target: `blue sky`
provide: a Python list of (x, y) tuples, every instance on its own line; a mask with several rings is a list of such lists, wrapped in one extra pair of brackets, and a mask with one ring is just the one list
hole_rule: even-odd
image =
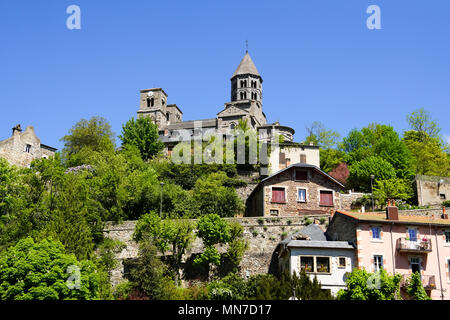
[[(184, 120), (189, 120), (215, 117), (230, 97), (230, 78), (245, 53), (245, 40), (249, 40), (249, 52), (264, 80), (263, 107), (269, 122), (279, 121), (296, 129), (295, 141), (302, 141), (306, 135), (305, 127), (315, 121), (320, 121), (328, 128), (338, 131), (344, 136), (353, 128), (360, 128), (374, 122), (392, 125), (400, 133), (407, 128), (406, 115), (421, 107), (426, 108), (439, 123), (445, 135), (450, 133), (450, 1), (302, 0), (288, 1), (240, 0), (153, 1), (49, 0), (42, 1), (0, 0), (0, 140), (9, 137), (13, 126), (20, 123), (24, 126), (33, 125), (42, 143), (62, 148), (60, 140), (79, 119), (99, 115), (109, 120), (116, 134), (120, 134), (122, 124), (137, 113), (140, 89), (161, 87), (169, 94), (168, 103), (175, 103), (184, 111)], [(381, 30), (370, 30), (366, 27), (367, 7), (373, 4), (381, 7)], [(81, 30), (68, 30), (66, 8), (73, 3), (81, 7)]]

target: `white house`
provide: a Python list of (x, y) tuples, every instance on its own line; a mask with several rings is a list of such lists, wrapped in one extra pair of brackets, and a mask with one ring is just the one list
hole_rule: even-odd
[[(330, 290), (334, 296), (341, 289), (345, 289), (346, 273), (352, 271), (355, 266), (355, 249), (352, 245), (345, 241), (327, 241), (324, 235), (320, 236), (317, 231), (312, 237), (307, 235), (308, 229), (303, 228), (299, 233), (281, 242), (281, 249), (279, 254), (281, 271), (288, 269), (291, 274), (295, 273), (299, 276), (301, 269), (305, 269), (312, 281), (315, 275), (324, 290)], [(311, 230), (320, 227), (312, 225), (307, 227)], [(296, 238), (301, 238), (304, 240), (296, 240)]]

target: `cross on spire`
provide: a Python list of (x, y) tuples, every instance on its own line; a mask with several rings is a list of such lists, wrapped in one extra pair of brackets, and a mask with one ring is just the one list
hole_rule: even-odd
[(246, 53), (248, 53), (248, 40), (246, 40)]

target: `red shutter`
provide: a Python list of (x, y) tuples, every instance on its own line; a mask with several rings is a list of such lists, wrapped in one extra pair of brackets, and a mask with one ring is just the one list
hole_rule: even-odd
[(281, 203), (285, 203), (285, 192), (284, 188), (272, 188), (272, 202)]
[(331, 191), (320, 191), (320, 205), (333, 206), (333, 192)]

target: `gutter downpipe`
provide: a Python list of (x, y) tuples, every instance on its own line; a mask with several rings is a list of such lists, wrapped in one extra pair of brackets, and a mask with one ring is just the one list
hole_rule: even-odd
[(439, 256), (439, 249), (437, 237), (437, 228), (435, 225), (435, 233), (436, 247), (437, 251), (438, 265), (439, 275), (441, 295), (441, 299), (444, 300), (444, 296), (442, 284), (441, 268)]
[(391, 222), (390, 232), (391, 236), (391, 249), (392, 257), (393, 261), (392, 259), (393, 267), (393, 274), (395, 274), (395, 249), (393, 245), (393, 238), (392, 231), (394, 222)]

